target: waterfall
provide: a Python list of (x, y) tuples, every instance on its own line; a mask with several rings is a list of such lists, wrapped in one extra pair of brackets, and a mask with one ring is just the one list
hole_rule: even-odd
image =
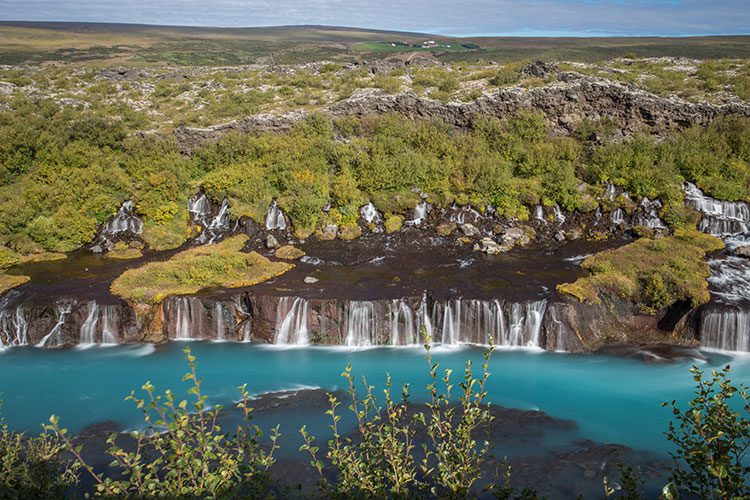
[(565, 223), (566, 219), (566, 217), (563, 212), (559, 206), (560, 205), (555, 205), (554, 210), (553, 208), (554, 219), (556, 223), (561, 224)]
[(274, 199), (270, 206), (266, 216), (265, 222), (265, 226), (267, 230), (285, 230), (287, 226), (285, 217), (283, 213), (279, 207), (277, 201)]
[(750, 351), (750, 310), (731, 307), (717, 310), (710, 310), (704, 313), (701, 320), (700, 331), (701, 345), (705, 347), (714, 348), (729, 351)]
[(138, 235), (142, 234), (143, 225), (142, 221), (135, 213), (135, 208), (132, 201), (126, 200), (118, 210), (115, 216), (110, 219), (105, 225), (102, 232), (103, 235), (113, 235), (124, 232), (129, 232)]
[(634, 224), (654, 229), (667, 229), (666, 225), (659, 217), (658, 212), (662, 207), (661, 201), (657, 200), (652, 201), (645, 197), (644, 197), (641, 202), (640, 206), (642, 210), (641, 214), (636, 215)]
[(622, 208), (617, 208), (611, 215), (611, 219), (612, 223), (616, 225), (620, 225), (624, 223), (625, 221), (625, 212)]
[(429, 311), (428, 300), (427, 292), (425, 291), (422, 296), (419, 307), (418, 323), (417, 327), (421, 335), (423, 327), (424, 329), (424, 333), (430, 338), (434, 340), (434, 330)]
[(552, 304), (547, 309), (547, 314), (549, 319), (547, 335), (547, 350), (554, 346), (555, 351), (562, 352), (568, 352), (574, 349), (576, 344), (572, 344), (569, 339), (575, 338), (575, 334), (571, 332), (559, 317), (558, 304)]
[(96, 337), (97, 327), (99, 320), (99, 307), (96, 301), (91, 301), (89, 304), (89, 311), (86, 319), (81, 326), (79, 344), (84, 345), (92, 345), (96, 343)]
[(251, 322), (252, 316), (250, 304), (245, 303), (242, 296), (236, 296), (234, 299), (235, 312), (238, 317), (241, 318), (240, 326), (242, 334), (242, 340), (246, 342), (250, 341), (252, 337), (252, 326)]
[(202, 193), (193, 197), (188, 200), (188, 210), (191, 216), (192, 221), (207, 227), (211, 209), (210, 203), (205, 194)]
[(613, 201), (616, 197), (616, 188), (614, 184), (608, 183), (606, 186), (604, 196), (607, 199)]
[(442, 343), (448, 345), (465, 343), (474, 344), (487, 344), (491, 335), (496, 345), (507, 347), (540, 347), (544, 314), (548, 303), (544, 300), (533, 302), (504, 304), (498, 300), (470, 300), (457, 298), (443, 303), (435, 303), (433, 310), (433, 322), (440, 332), (439, 337)]
[(372, 202), (371, 202), (366, 205), (360, 208), (360, 214), (367, 224), (379, 224), (383, 222), (383, 218), (376, 208)]
[(429, 212), (431, 207), (427, 203), (426, 201), (422, 201), (413, 209), (413, 216), (411, 220), (406, 221), (406, 224), (416, 226), (420, 225), (424, 220)]
[(274, 344), (281, 344), (305, 345), (309, 344), (308, 311), (308, 300), (298, 297), (281, 297), (277, 305)]
[(704, 195), (702, 191), (695, 185), (688, 182), (684, 187), (686, 204), (699, 211), (702, 217), (699, 227), (701, 231), (717, 236), (726, 236), (750, 232), (750, 206), (743, 202), (730, 202), (718, 200)]
[(193, 314), (191, 301), (189, 297), (177, 297), (174, 302), (176, 311), (175, 336), (175, 340), (193, 340), (191, 325), (193, 318)]
[(10, 300), (17, 296), (17, 292), (11, 290), (0, 299), (0, 347), (28, 345), (28, 325), (27, 312), (25, 308), (21, 306), (9, 307)]
[(59, 346), (62, 342), (60, 335), (63, 326), (69, 314), (71, 313), (73, 305), (72, 303), (65, 304), (57, 304), (57, 322), (51, 330), (37, 345), (39, 347), (54, 347)]
[(416, 334), (414, 313), (407, 303), (402, 299), (393, 299), (389, 305), (390, 340), (392, 345), (396, 346), (401, 345), (411, 345), (417, 343), (418, 338)]
[(367, 301), (350, 301), (348, 305), (347, 328), (347, 332), (345, 341), (347, 346), (354, 346), (359, 347), (375, 345), (377, 344), (375, 337), (378, 330), (378, 319), (373, 302)]
[(475, 209), (468, 205), (460, 207), (453, 203), (450, 209), (452, 214), (449, 217), (449, 221), (460, 224), (464, 224), (468, 222), (475, 223), (482, 218), (482, 215)]
[(544, 217), (544, 210), (542, 205), (537, 205), (534, 210), (533, 219), (539, 221), (540, 221), (546, 225), (546, 221)]
[(228, 199), (224, 198), (218, 213), (211, 221), (205, 231), (208, 235), (208, 242), (209, 244), (213, 243), (224, 235), (229, 229), (230, 224), (228, 211), (229, 205)]
[(119, 307), (111, 305), (106, 305), (101, 308), (102, 330), (102, 343), (111, 345), (112, 344), (119, 344)]

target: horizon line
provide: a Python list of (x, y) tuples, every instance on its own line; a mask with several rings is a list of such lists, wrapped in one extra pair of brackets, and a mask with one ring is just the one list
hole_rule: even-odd
[(441, 33), (439, 27), (434, 31), (412, 31), (400, 29), (374, 28), (359, 26), (330, 25), (322, 24), (257, 25), (251, 26), (206, 25), (192, 24), (163, 24), (136, 22), (102, 21), (76, 21), (0, 19), (0, 24), (22, 24), (41, 25), (45, 24), (94, 25), (104, 26), (108, 25), (159, 28), (184, 28), (227, 30), (273, 29), (290, 28), (318, 28), (401, 34), (413, 36), (430, 36), (446, 38), (594, 38), (691, 38), (714, 37), (745, 37), (750, 36), (750, 27), (747, 31), (731, 33), (724, 32), (685, 34), (642, 34), (607, 32), (565, 31), (549, 32), (533, 30), (526, 30), (522, 29), (517, 32), (493, 32), (449, 34)]

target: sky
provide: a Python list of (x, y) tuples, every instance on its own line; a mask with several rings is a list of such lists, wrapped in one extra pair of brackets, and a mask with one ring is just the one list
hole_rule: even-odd
[(169, 25), (239, 27), (314, 24), (422, 32), (454, 36), (485, 35), (561, 36), (614, 36), (649, 35), (676, 36), (722, 34), (750, 34), (750, 0), (409, 0), (0, 0), (0, 20), (106, 22)]

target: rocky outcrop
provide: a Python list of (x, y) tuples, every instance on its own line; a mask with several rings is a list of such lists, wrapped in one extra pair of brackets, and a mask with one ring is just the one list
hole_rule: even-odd
[[(750, 104), (736, 103), (719, 105), (706, 103), (691, 103), (678, 98), (664, 98), (630, 85), (599, 78), (584, 76), (574, 72), (559, 72), (557, 82), (530, 89), (518, 87), (506, 88), (468, 103), (451, 102), (446, 103), (418, 96), (410, 91), (394, 95), (375, 89), (363, 90), (325, 110), (333, 117), (348, 116), (364, 116), (397, 113), (416, 119), (438, 119), (457, 127), (468, 127), (476, 116), (485, 115), (499, 117), (507, 117), (522, 109), (535, 109), (541, 111), (552, 125), (564, 131), (572, 131), (584, 119), (594, 120), (606, 118), (618, 125), (623, 135), (647, 128), (658, 134), (673, 128), (707, 123), (719, 117), (730, 115), (750, 116)], [(208, 128), (180, 128), (175, 132), (182, 149), (187, 152), (204, 142), (218, 139), (223, 134), (230, 132), (249, 133), (286, 130), (296, 121), (304, 118), (305, 112), (293, 112), (279, 115), (263, 114)], [(549, 68), (535, 67), (528, 71), (553, 71)]]

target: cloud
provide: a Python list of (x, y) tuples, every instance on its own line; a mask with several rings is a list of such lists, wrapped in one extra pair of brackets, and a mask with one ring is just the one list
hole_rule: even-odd
[(319, 24), (430, 32), (455, 35), (478, 34), (597, 34), (645, 35), (735, 34), (750, 33), (750, 10), (746, 0), (722, 0), (710, 2), (703, 0), (472, 0), (461, 3), (449, 0), (160, 0), (0, 0), (0, 18), (8, 20), (109, 22), (237, 27), (306, 24)]

